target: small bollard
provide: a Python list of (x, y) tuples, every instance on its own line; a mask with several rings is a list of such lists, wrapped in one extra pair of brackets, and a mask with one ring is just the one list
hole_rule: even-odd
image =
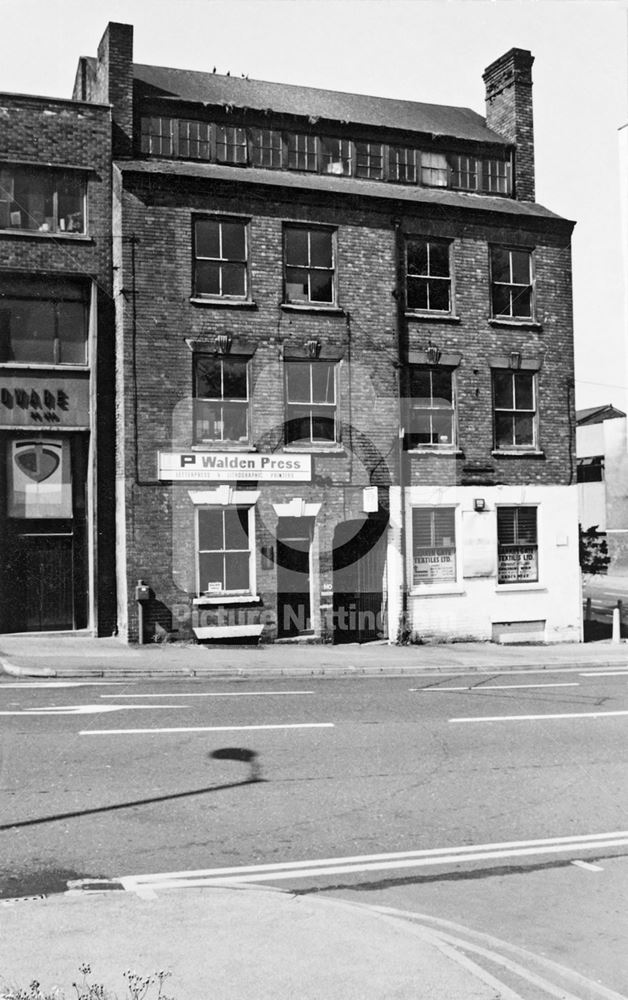
[(620, 633), (621, 629), (620, 622), (620, 611), (619, 607), (613, 608), (612, 635), (612, 643), (620, 643)]
[(588, 623), (591, 621), (592, 607), (592, 601), (591, 597), (586, 597), (585, 614), (585, 619)]

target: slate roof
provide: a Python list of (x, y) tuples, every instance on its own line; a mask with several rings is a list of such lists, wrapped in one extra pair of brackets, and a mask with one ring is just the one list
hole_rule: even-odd
[(413, 185), (391, 184), (358, 178), (225, 165), (177, 160), (148, 159), (144, 160), (117, 160), (117, 166), (124, 172), (204, 178), (287, 188), (316, 190), (342, 195), (371, 197), (394, 201), (408, 201), (416, 204), (498, 212), (506, 215), (559, 222), (563, 225), (573, 226), (572, 222), (535, 203), (519, 201), (510, 198), (460, 192), (444, 188), (430, 188)]
[(433, 137), (444, 136), (502, 146), (510, 145), (505, 138), (487, 127), (483, 117), (470, 109), (355, 94), (227, 76), (219, 74), (134, 64), (134, 77), (147, 96), (225, 106), (309, 117), (338, 122), (427, 134)]
[(598, 424), (610, 419), (625, 417), (626, 413), (616, 408), (611, 404), (604, 405), (578, 410), (576, 412), (576, 421), (578, 426)]

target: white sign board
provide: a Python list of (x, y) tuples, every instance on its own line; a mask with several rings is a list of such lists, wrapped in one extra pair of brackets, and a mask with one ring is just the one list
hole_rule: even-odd
[(166, 481), (188, 481), (193, 480), (214, 481), (257, 480), (270, 481), (311, 481), (311, 456), (307, 454), (282, 453), (260, 454), (221, 452), (158, 452), (158, 479)]

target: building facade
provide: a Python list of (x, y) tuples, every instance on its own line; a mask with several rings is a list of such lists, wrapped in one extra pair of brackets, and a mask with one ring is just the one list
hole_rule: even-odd
[(110, 543), (114, 530), (114, 444), (110, 431), (113, 420), (113, 324), (111, 284), (111, 116), (110, 106), (2, 93), (0, 103), (0, 469), (0, 632), (88, 629), (99, 634), (111, 634), (116, 622), (114, 558)]
[(95, 56), (80, 59), (71, 107), (111, 110), (111, 258), (115, 329), (115, 550), (118, 629), (130, 641), (192, 636), (209, 641), (285, 641), (578, 640), (580, 633), (577, 495), (575, 481), (570, 239), (572, 224), (535, 203), (531, 54), (514, 48), (486, 70), (486, 118), (466, 109), (376, 98), (134, 64), (132, 26), (110, 23)]
[(626, 501), (628, 490), (628, 435), (626, 413), (609, 404), (577, 411), (576, 450), (580, 524), (584, 530), (597, 526), (599, 531), (605, 533), (609, 557), (608, 574), (625, 574), (628, 569), (628, 508)]

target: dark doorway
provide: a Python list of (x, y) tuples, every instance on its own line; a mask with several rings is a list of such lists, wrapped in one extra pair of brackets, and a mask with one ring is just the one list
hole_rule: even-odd
[[(86, 542), (86, 484), (87, 440), (79, 434), (67, 437), (71, 467), (71, 498), (67, 512), (71, 517), (29, 516), (28, 511), (17, 517), (10, 509), (7, 482), (0, 503), (4, 509), (4, 518), (0, 518), (1, 546), (4, 552), (0, 583), (0, 632), (55, 631), (86, 628), (88, 617), (87, 549)], [(26, 437), (6, 436), (7, 449), (12, 441), (27, 441)], [(0, 453), (5, 452), (0, 441)]]
[(310, 558), (313, 530), (313, 521), (309, 518), (288, 518), (279, 518), (277, 530), (277, 594), (278, 638), (288, 638), (312, 631), (311, 618), (310, 580), (311, 574)]
[(333, 614), (335, 643), (368, 642), (386, 637), (383, 587), (386, 559), (387, 533), (387, 519), (379, 517), (346, 521), (338, 525), (334, 533), (333, 550)]

